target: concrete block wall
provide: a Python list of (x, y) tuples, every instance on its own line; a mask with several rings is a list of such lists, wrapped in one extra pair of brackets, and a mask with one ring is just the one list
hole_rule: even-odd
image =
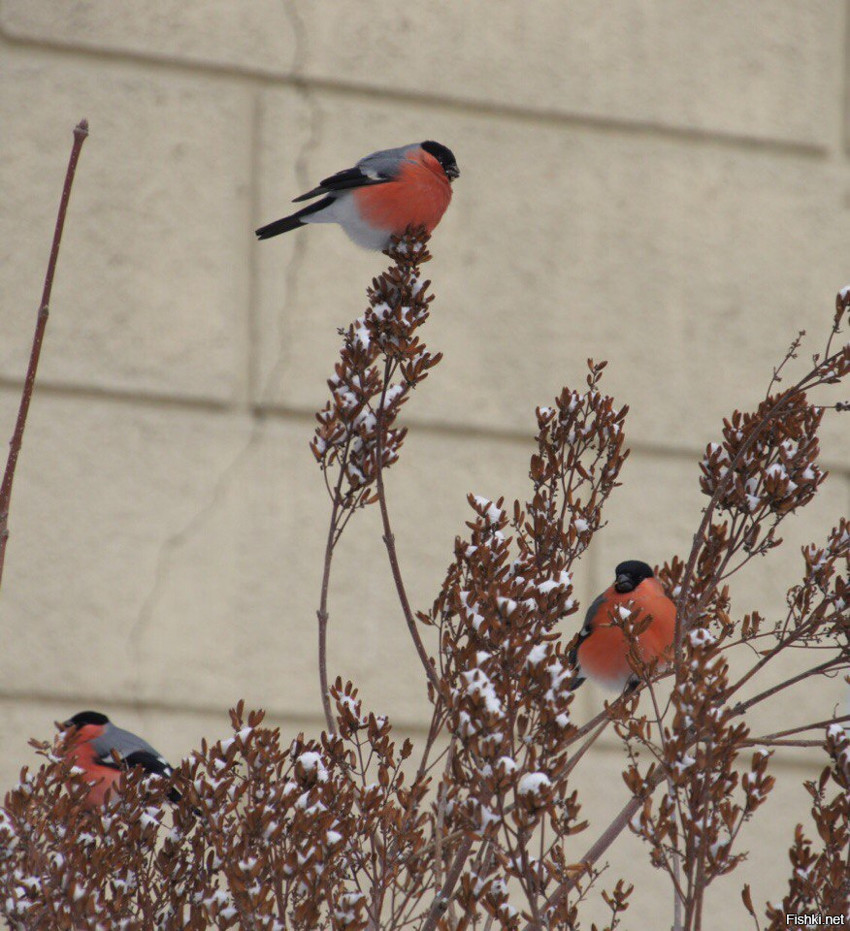
[[(686, 552), (700, 516), (697, 460), (732, 408), (754, 406), (796, 331), (810, 331), (805, 358), (825, 341), (836, 291), (850, 280), (846, 3), (773, 2), (489, 2), (391, 4), (350, 0), (162, 0), (116, 7), (107, 0), (0, 0), (0, 278), (3, 297), (0, 348), (0, 427), (11, 435), (72, 128), (85, 115), (91, 123), (73, 195), (37, 390), (16, 482), (0, 616), (0, 788), (8, 788), (31, 757), (26, 738), (52, 734), (52, 722), (87, 707), (102, 709), (176, 759), (227, 730), (226, 710), (240, 698), (267, 709), (286, 732), (320, 730), (315, 621), (328, 508), (324, 487), (307, 446), (339, 345), (338, 328), (363, 311), (365, 285), (384, 267), (385, 257), (359, 251), (335, 228), (313, 228), (258, 245), (253, 228), (288, 211), (290, 198), (371, 150), (431, 137), (453, 147), (461, 168), (453, 204), (433, 239), (435, 308), (425, 338), (445, 361), (405, 408), (411, 436), (389, 483), (400, 555), (415, 606), (430, 606), (467, 515), (466, 493), (523, 498), (536, 405), (548, 403), (564, 384), (583, 385), (586, 358), (609, 359), (605, 388), (632, 409), (626, 428), (633, 452), (601, 533), (576, 573), (577, 593), (586, 604), (622, 557), (658, 562)], [(416, 662), (390, 584), (377, 514), (365, 513), (350, 527), (337, 561), (331, 599), (330, 674), (355, 679), (368, 703), (416, 734), (428, 713)], [(799, 544), (820, 539), (850, 502), (850, 430), (835, 416), (824, 426), (824, 460), (832, 474), (817, 502), (786, 526), (787, 546), (734, 581), (734, 609), (777, 613), (801, 568)], [(711, 928), (744, 926), (738, 891), (749, 880), (757, 901), (781, 896), (793, 826), (808, 811), (800, 780), (816, 771), (820, 759), (788, 754), (774, 761), (783, 794), (751, 827), (751, 860), (713, 893)], [(611, 856), (611, 873), (640, 883), (629, 924), (652, 927), (662, 884), (631, 839)], [(602, 745), (585, 800), (594, 820), (625, 799), (619, 749)], [(829, 716), (846, 695), (838, 681), (789, 694), (788, 714)], [(589, 716), (604, 696), (587, 688), (578, 711)]]

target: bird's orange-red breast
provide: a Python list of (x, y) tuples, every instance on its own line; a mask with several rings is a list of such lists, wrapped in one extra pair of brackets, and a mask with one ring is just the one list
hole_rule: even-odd
[(451, 200), (452, 188), (446, 172), (434, 156), (421, 147), (401, 163), (397, 178), (388, 184), (356, 188), (353, 196), (363, 218), (374, 227), (391, 231), (395, 235), (401, 235), (408, 226), (415, 227), (422, 226), (430, 234), (442, 218)]
[[(148, 773), (169, 777), (172, 771), (165, 759), (149, 744), (137, 735), (117, 727), (103, 714), (93, 711), (84, 711), (75, 715), (64, 724), (65, 728), (73, 728), (66, 757), (83, 771), (85, 781), (89, 783), (90, 789), (85, 801), (85, 807), (92, 808), (103, 806), (114, 792), (122, 772), (128, 768), (139, 767)], [(168, 796), (174, 801), (179, 800), (179, 793), (172, 789)], [(115, 754), (119, 757), (116, 763)]]
[(643, 662), (658, 660), (662, 665), (669, 660), (675, 635), (676, 613), (675, 605), (666, 595), (649, 565), (635, 559), (618, 564), (614, 583), (592, 603), (586, 614), (585, 621), (576, 646), (571, 653), (571, 660), (578, 673), (577, 687), (587, 678), (605, 687), (620, 690), (637, 681), (628, 661), (629, 642), (617, 622), (621, 620), (620, 609), (627, 611), (636, 607), (639, 611), (638, 624), (651, 616), (650, 624), (637, 638), (638, 653)]
[(376, 152), (360, 160), (355, 166), (324, 179), (317, 187), (295, 199), (296, 202), (326, 196), (293, 214), (259, 228), (256, 233), (260, 239), (266, 239), (310, 223), (338, 223), (353, 241), (366, 248), (381, 250), (388, 248), (393, 236), (401, 236), (408, 227), (424, 227), (430, 235), (444, 214), (452, 198), (451, 182), (460, 175), (454, 155), (445, 145), (427, 139), (423, 142)]

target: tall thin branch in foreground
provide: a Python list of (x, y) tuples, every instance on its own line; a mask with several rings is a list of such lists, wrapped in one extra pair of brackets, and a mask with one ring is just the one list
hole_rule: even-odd
[(38, 365), (49, 313), (50, 299), (71, 190), (82, 145), (88, 135), (88, 122), (84, 118), (74, 129), (74, 136), (57, 217), (38, 313), (34, 337), (17, 419), (0, 491), (0, 581), (1, 585), (8, 535), (8, 522), (12, 488), (17, 462), (20, 453), (29, 408), (34, 388)]

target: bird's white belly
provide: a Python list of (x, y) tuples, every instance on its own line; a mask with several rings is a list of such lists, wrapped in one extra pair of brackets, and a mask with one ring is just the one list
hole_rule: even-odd
[(342, 226), (347, 235), (358, 245), (364, 248), (374, 250), (383, 250), (388, 246), (391, 238), (390, 232), (385, 229), (377, 229), (363, 220), (357, 207), (352, 194), (347, 192), (335, 197), (334, 202), (324, 209), (303, 217), (303, 223), (336, 223)]

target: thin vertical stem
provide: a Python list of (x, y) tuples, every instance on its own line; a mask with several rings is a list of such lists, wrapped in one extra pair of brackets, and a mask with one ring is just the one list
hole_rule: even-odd
[(327, 608), (331, 567), (337, 527), (337, 520), (339, 508), (338, 485), (334, 495), (333, 507), (329, 525), (324, 561), (324, 565), (319, 609), (317, 610), (319, 641), (318, 662), (322, 705), (329, 734), (335, 736), (337, 732), (330, 703), (327, 669), (327, 630), (329, 617)]
[(38, 365), (49, 313), (49, 306), (59, 251), (71, 190), (82, 145), (88, 135), (88, 122), (84, 119), (74, 128), (74, 139), (68, 164), (51, 247), (37, 319), (34, 337), (18, 415), (0, 491), (0, 580), (1, 584), (8, 533), (8, 520), (14, 475), (21, 448), (29, 408), (33, 392)]
[(456, 854), (455, 859), (449, 871), (445, 882), (430, 908), (420, 931), (433, 931), (441, 915), (446, 911), (455, 887), (459, 879), (474, 842), (472, 837), (468, 837), (462, 843)]
[(404, 616), (417, 653), (428, 678), (434, 689), (435, 697), (440, 695), (439, 680), (418, 631), (413, 613), (407, 595), (395, 546), (395, 540), (390, 521), (383, 478), (383, 444), (385, 428), (384, 414), (386, 393), (389, 386), (390, 372), (390, 363), (388, 359), (385, 367), (383, 388), (379, 402), (379, 408), (376, 415), (377, 424), (376, 429), (377, 440), (376, 445), (376, 486), (383, 528), (383, 538), (386, 548), (393, 578)]

